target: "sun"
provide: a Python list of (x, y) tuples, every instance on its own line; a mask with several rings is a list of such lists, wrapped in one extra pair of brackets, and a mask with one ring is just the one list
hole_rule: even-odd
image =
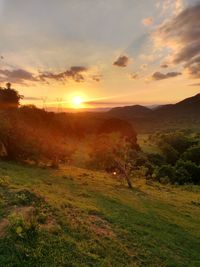
[(81, 107), (81, 106), (83, 103), (84, 102), (81, 96), (74, 96), (72, 100), (72, 103), (74, 107)]

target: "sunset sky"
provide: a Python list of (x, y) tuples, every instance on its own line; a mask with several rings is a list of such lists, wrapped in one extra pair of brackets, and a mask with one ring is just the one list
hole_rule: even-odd
[(12, 82), (14, 88), (24, 95), (23, 104), (32, 103), (41, 107), (44, 98), (48, 107), (57, 107), (57, 102), (61, 102), (63, 107), (72, 108), (77, 107), (100, 108), (133, 104), (141, 104), (148, 105), (175, 102), (200, 92), (200, 1), (194, 0), (0, 0), (0, 82), (2, 87), (8, 81)]

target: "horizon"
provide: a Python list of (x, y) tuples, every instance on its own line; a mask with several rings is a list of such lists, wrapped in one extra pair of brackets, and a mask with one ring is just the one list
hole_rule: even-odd
[(193, 95), (172, 103), (168, 102), (169, 103), (152, 104), (152, 105), (136, 103), (135, 104), (130, 102), (131, 103), (111, 103), (114, 105), (110, 107), (103, 107), (97, 108), (99, 107), (93, 108), (68, 108), (59, 103), (56, 103), (55, 101), (55, 106), (47, 106), (49, 105), (38, 107), (43, 109), (46, 111), (50, 112), (52, 111), (56, 113), (74, 113), (95, 112), (99, 113), (100, 112), (106, 112), (112, 109), (117, 108), (129, 107), (138, 106), (144, 107), (154, 110), (152, 109), (167, 105), (173, 105), (178, 103), (184, 100), (189, 98), (194, 97), (200, 94), (200, 92), (196, 93), (198, 94)]
[(200, 10), (200, 2), (196, 0), (161, 1), (157, 0), (144, 1), (128, 0), (93, 1), (87, 0), (66, 1), (62, 0), (56, 1), (28, 1), (23, 0), (11, 1), (0, 0), (0, 14), (1, 26), (0, 31), (2, 39), (0, 47), (0, 87), (8, 82), (25, 97), (21, 104), (33, 104), (39, 107), (47, 106), (48, 109), (55, 108), (60, 104), (65, 110), (79, 111), (109, 109), (118, 106), (133, 105), (137, 104), (147, 106), (175, 103), (200, 92), (200, 68), (199, 64), (200, 52), (199, 46)]

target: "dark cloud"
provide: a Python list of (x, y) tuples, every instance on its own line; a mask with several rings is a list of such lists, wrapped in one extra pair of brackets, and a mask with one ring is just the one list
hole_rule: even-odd
[(138, 74), (137, 73), (133, 73), (131, 74), (130, 75), (130, 79), (136, 80), (138, 78)]
[(93, 75), (92, 78), (94, 81), (99, 82), (101, 81), (102, 77), (101, 75)]
[(193, 78), (200, 78), (200, 54), (199, 56), (191, 58), (184, 66), (185, 69), (188, 74)]
[(183, 64), (183, 67), (188, 74), (189, 74), (191, 78), (200, 78), (200, 17), (200, 2), (194, 6), (187, 8), (174, 18), (169, 21), (160, 27), (158, 29), (155, 35), (156, 38), (163, 47), (168, 47), (173, 50), (172, 61), (175, 64)]
[(163, 64), (162, 63), (161, 68), (168, 68), (168, 65), (167, 64)]
[(119, 67), (126, 67), (128, 65), (129, 61), (129, 57), (125, 56), (121, 56), (112, 64)]
[(77, 82), (83, 82), (85, 79), (82, 73), (87, 71), (88, 69), (86, 67), (80, 66), (74, 66), (70, 68), (70, 69), (63, 72), (58, 73), (48, 72), (41, 73), (39, 76), (39, 78), (41, 81), (45, 81), (49, 79), (51, 79), (59, 81), (63, 81), (69, 78), (70, 78)]
[(24, 84), (28, 81), (36, 82), (40, 81), (47, 82), (48, 84), (48, 79), (51, 79), (59, 81), (63, 81), (69, 78), (70, 78), (77, 82), (83, 82), (85, 79), (83, 75), (83, 73), (89, 70), (85, 67), (81, 66), (74, 66), (70, 68), (70, 69), (63, 72), (58, 73), (50, 72), (40, 72), (40, 74), (36, 76), (32, 73), (23, 69), (9, 70), (8, 69), (0, 70), (0, 82), (9, 82), (19, 84)]
[(23, 84), (27, 81), (38, 81), (37, 77), (34, 77), (34, 75), (32, 73), (22, 69), (11, 70), (5, 69), (4, 70), (0, 70), (0, 81), (3, 82), (10, 82), (19, 84)]
[(153, 79), (156, 80), (161, 80), (175, 77), (181, 75), (181, 73), (177, 72), (171, 72), (164, 74), (160, 72), (155, 72), (152, 76)]

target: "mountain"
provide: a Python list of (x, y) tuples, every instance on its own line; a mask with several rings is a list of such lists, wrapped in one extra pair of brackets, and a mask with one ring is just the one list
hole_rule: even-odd
[(175, 104), (164, 105), (156, 109), (151, 113), (155, 116), (160, 116), (160, 115), (169, 117), (170, 116), (180, 117), (187, 116), (185, 117), (196, 116), (200, 116), (200, 94), (197, 94), (197, 95), (185, 99)]
[(137, 132), (145, 131), (152, 131), (159, 130), (165, 128), (165, 129), (170, 128), (186, 128), (195, 127), (199, 128), (200, 122), (200, 94), (187, 98), (175, 104), (170, 104), (159, 106), (155, 109), (151, 109), (140, 105), (127, 106), (123, 107), (118, 107), (114, 108), (107, 112), (108, 116), (114, 117), (122, 119), (127, 120), (133, 124)]
[(131, 106), (119, 107), (114, 108), (107, 112), (107, 114), (123, 119), (132, 119), (134, 117), (136, 118), (145, 116), (151, 113), (152, 111), (151, 109), (140, 105), (135, 105)]

